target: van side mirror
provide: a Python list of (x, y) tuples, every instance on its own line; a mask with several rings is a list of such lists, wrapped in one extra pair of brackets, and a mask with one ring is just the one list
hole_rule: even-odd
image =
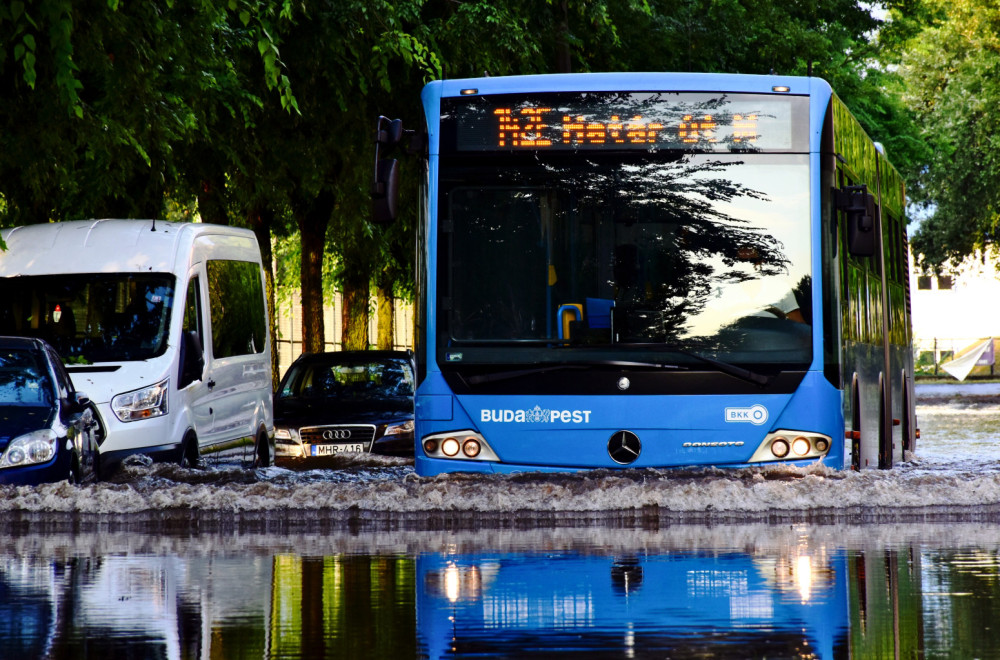
[(182, 333), (182, 340), (180, 360), (180, 370), (178, 382), (178, 389), (182, 389), (188, 385), (202, 378), (204, 366), (204, 355), (198, 334), (194, 330)]
[(384, 225), (391, 223), (396, 217), (397, 213), (398, 187), (398, 161), (394, 159), (385, 159), (382, 152), (398, 145), (402, 139), (404, 133), (401, 119), (391, 120), (381, 115), (377, 121), (377, 126), (375, 146), (375, 164), (374, 181), (371, 195), (373, 204), (373, 218), (376, 223)]
[(856, 256), (872, 256), (875, 252), (875, 219), (876, 213), (874, 197), (868, 192), (866, 184), (835, 189), (835, 200), (837, 210), (845, 213), (847, 218), (847, 246), (850, 253)]

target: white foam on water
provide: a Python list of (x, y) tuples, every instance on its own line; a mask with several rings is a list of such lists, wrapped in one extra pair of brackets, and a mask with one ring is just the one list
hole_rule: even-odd
[(280, 467), (252, 471), (226, 465), (194, 470), (130, 460), (111, 481), (75, 487), (65, 483), (30, 487), (0, 486), (0, 512), (58, 512), (99, 515), (182, 510), (223, 513), (296, 511), (370, 512), (416, 514), (438, 512), (510, 514), (525, 511), (559, 514), (653, 511), (681, 514), (731, 513), (788, 514), (913, 509), (931, 511), (1000, 505), (1000, 408), (992, 401), (976, 408), (974, 396), (971, 403), (932, 403), (917, 407), (923, 435), (914, 454), (892, 470), (839, 471), (816, 465), (802, 468), (777, 466), (732, 470), (707, 469), (599, 471), (568, 474), (446, 475), (430, 478), (417, 477), (409, 460), (373, 458), (346, 462), (337, 469), (292, 470)]
[(433, 511), (464, 512), (626, 512), (652, 507), (669, 512), (803, 512), (840, 509), (966, 507), (1000, 503), (1000, 472), (923, 468), (918, 453), (917, 459), (894, 470), (838, 471), (819, 466), (803, 468), (775, 467), (738, 470), (592, 472), (579, 474), (492, 476), (457, 475), (423, 478), (396, 470), (379, 479), (372, 472), (357, 480), (326, 480), (315, 474), (293, 475), (275, 468), (259, 471), (251, 482), (231, 479), (232, 475), (220, 470), (218, 480), (193, 483), (174, 481), (190, 473), (173, 466), (132, 467), (138, 475), (124, 483), (98, 483), (80, 487), (62, 484), (0, 489), (0, 511), (63, 512), (106, 514), (183, 509), (224, 512), (348, 510), (413, 513)]

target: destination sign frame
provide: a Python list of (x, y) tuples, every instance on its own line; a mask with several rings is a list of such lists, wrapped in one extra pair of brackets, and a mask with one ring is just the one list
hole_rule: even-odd
[(808, 152), (808, 97), (795, 95), (687, 92), (587, 92), (583, 93), (542, 93), (466, 96), (442, 100), (442, 150), (466, 153), (535, 151), (637, 151), (680, 150), (718, 152)]

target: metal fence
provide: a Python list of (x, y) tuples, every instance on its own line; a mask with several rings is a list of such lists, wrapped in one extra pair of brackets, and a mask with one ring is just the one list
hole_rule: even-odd
[[(277, 302), (275, 313), (278, 337), (276, 341), (278, 351), (279, 373), (283, 375), (288, 366), (302, 353), (302, 314), (300, 305), (296, 302)], [(342, 297), (339, 293), (334, 296), (332, 303), (324, 307), (324, 349), (328, 351), (342, 350)], [(397, 351), (413, 348), (413, 305), (396, 299), (394, 313), (394, 337), (393, 346)], [(377, 343), (378, 329), (376, 316), (373, 312), (370, 316), (368, 332), (370, 346), (374, 347)], [(292, 294), (291, 299), (296, 300), (297, 296)]]

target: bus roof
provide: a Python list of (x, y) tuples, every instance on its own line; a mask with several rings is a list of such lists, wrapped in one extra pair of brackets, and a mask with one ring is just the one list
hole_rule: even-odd
[(526, 93), (535, 92), (641, 91), (720, 91), (754, 93), (778, 93), (775, 88), (788, 87), (783, 93), (802, 95), (822, 94), (829, 95), (831, 88), (822, 78), (770, 75), (701, 73), (635, 72), (609, 73), (546, 74), (442, 80), (428, 83), (423, 94), (436, 94), (442, 97), (461, 96), (464, 90), (476, 89), (478, 94)]

